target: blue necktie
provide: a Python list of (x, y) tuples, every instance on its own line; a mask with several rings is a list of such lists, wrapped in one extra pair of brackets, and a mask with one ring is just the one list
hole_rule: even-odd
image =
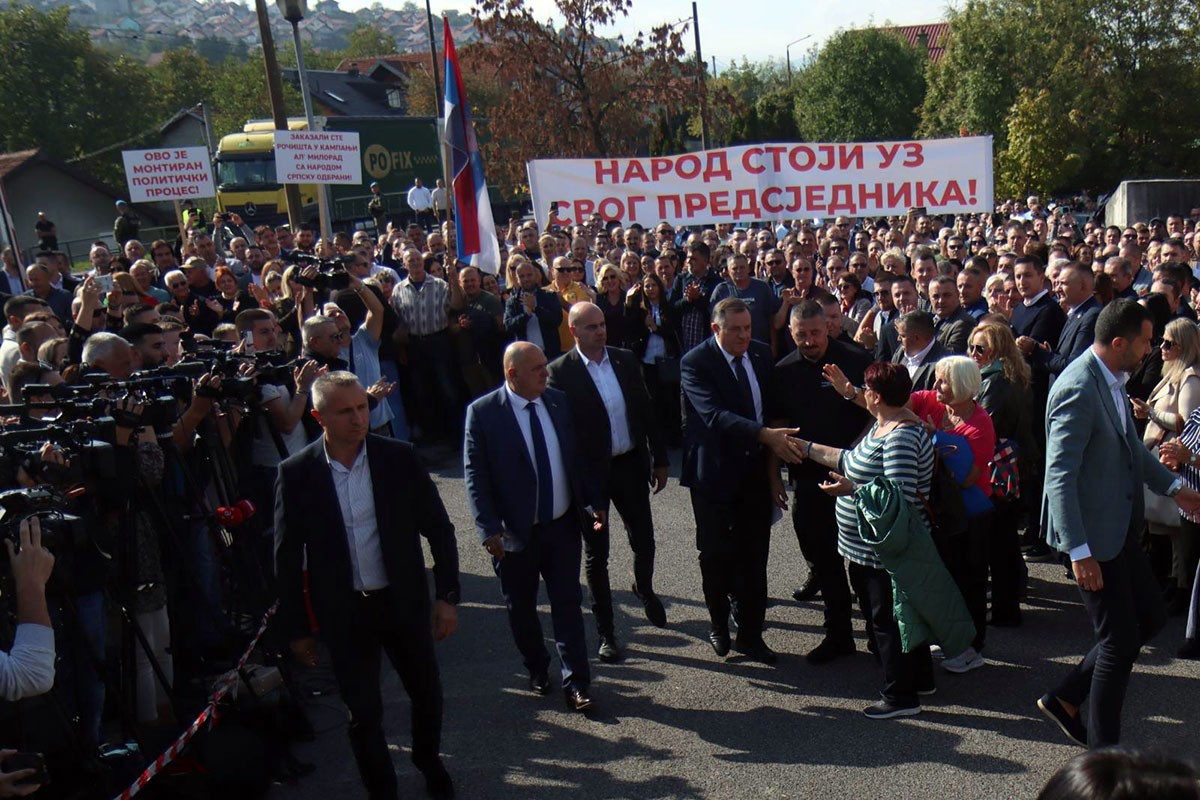
[(552, 471), (548, 449), (542, 425), (537, 411), (538, 403), (530, 402), (525, 406), (530, 416), (530, 426), (534, 452), (538, 486), (537, 491), (537, 523), (548, 524), (554, 519), (554, 493)]
[(746, 417), (757, 420), (757, 417), (749, 375), (743, 363), (743, 356), (735, 356), (733, 360), (736, 376), (742, 396)]

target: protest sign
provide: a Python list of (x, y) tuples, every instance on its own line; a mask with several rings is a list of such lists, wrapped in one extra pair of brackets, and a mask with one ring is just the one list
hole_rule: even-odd
[(747, 222), (768, 219), (901, 214), (914, 207), (937, 213), (991, 212), (993, 203), (992, 137), (965, 137), (945, 140), (835, 144), (801, 143), (742, 146), (667, 157), (535, 160), (526, 164), (538, 224), (578, 225), (594, 214), (627, 224), (636, 222), (648, 227), (663, 221), (676, 225)]
[(206, 146), (191, 147), (128, 151), (122, 152), (129, 193), (131, 202), (155, 202), (216, 196), (211, 169), (211, 159)]
[(362, 184), (362, 165), (359, 149), (359, 134), (355, 132), (333, 131), (275, 131), (276, 176), (281, 183)]

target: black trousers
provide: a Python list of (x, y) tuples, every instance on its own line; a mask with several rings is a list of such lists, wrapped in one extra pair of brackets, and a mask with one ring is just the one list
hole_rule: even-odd
[[(976, 634), (971, 644), (977, 651), (982, 651), (986, 638), (988, 555), (988, 548), (994, 519), (992, 510), (969, 517), (966, 531), (951, 538), (945, 543), (942, 558), (962, 595), (976, 628)], [(947, 653), (948, 656), (956, 656), (956, 653)]]
[(523, 551), (506, 553), (500, 561), (493, 560), (493, 566), (499, 577), (508, 609), (510, 626), (525, 666), (532, 673), (548, 670), (550, 661), (537, 611), (540, 578), (544, 579), (550, 604), (552, 625), (561, 667), (563, 688), (587, 689), (590, 684), (590, 674), (587, 656), (581, 603), (582, 597), (579, 581), (581, 546), (579, 511), (573, 506), (561, 517), (547, 525), (534, 525), (531, 540)]
[(867, 635), (874, 642), (883, 674), (882, 697), (892, 704), (903, 707), (919, 706), (918, 690), (934, 688), (932, 661), (928, 643), (923, 643), (911, 652), (903, 653), (898, 624), (894, 616), (891, 577), (886, 571), (849, 562), (849, 579), (862, 607), (862, 612), (867, 621)]
[[(649, 492), (649, 470), (642, 455), (635, 450), (613, 458), (607, 489), (612, 505), (622, 518), (634, 558), (634, 577), (639, 590), (644, 593), (653, 592), (653, 581), (655, 550), (654, 531)], [(610, 516), (608, 523), (598, 532), (590, 526), (584, 526), (584, 567), (593, 615), (600, 635), (612, 636), (614, 632), (614, 616), (608, 564), (610, 548), (610, 532), (612, 521)]]
[(697, 527), (697, 539), (704, 597), (713, 629), (727, 629), (731, 594), (738, 603), (738, 638), (750, 644), (761, 638), (765, 615), (767, 592), (766, 572), (770, 540), (770, 497), (765, 475), (765, 461), (758, 459), (748, 469), (733, 500), (729, 502), (714, 501), (707, 492), (691, 489), (691, 501)]
[(1161, 630), (1166, 621), (1166, 610), (1147, 558), (1134, 535), (1129, 535), (1122, 551), (1111, 560), (1099, 562), (1104, 586), (1097, 592), (1079, 590), (1094, 627), (1096, 643), (1079, 664), (1073, 668), (1053, 692), (1057, 697), (1081, 708), (1087, 704), (1088, 748), (1110, 747), (1119, 744), (1122, 708), (1130, 674), (1142, 646)]
[(793, 525), (801, 552), (821, 587), (824, 606), (824, 626), (828, 637), (848, 640), (852, 639), (852, 601), (844, 560), (837, 548), (837, 526), (835, 510), (836, 499), (824, 493), (813, 483), (806, 481), (796, 484), (792, 514)]
[(327, 637), (334, 674), (343, 700), (351, 715), (348, 732), (353, 753), (370, 800), (396, 800), (397, 780), (382, 726), (382, 702), (379, 682), (381, 653), (385, 653), (400, 677), (412, 704), (412, 762), (423, 771), (439, 763), (443, 697), (430, 623), (421, 613), (414, 619), (396, 620), (388, 588), (367, 597), (354, 593), (355, 609), (353, 627), (345, 636)]
[(662, 379), (659, 364), (642, 364), (644, 378), (654, 407), (656, 422), (664, 433), (670, 446), (678, 446), (682, 443), (681, 422), (682, 411), (681, 388), (678, 380), (667, 382)]
[(1016, 624), (1021, 620), (1020, 599), (1026, 581), (1027, 569), (1021, 555), (1018, 529), (1019, 501), (1003, 499), (994, 499), (995, 506), (991, 536), (987, 550), (987, 560), (991, 575), (992, 594), (991, 599), (992, 621), (999, 624)]
[(454, 442), (461, 442), (464, 416), (459, 384), (461, 376), (450, 332), (445, 330), (423, 336), (411, 336), (408, 345), (408, 355), (414, 393), (411, 419), (423, 427), (425, 436), (442, 436)]

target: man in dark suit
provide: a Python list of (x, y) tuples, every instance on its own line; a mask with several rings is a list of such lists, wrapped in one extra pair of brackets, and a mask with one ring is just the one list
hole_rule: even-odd
[[(770, 418), (777, 426), (795, 426), (801, 438), (811, 439), (815, 436), (835, 447), (852, 447), (866, 428), (871, 418), (864, 409), (840, 396), (823, 372), (825, 365), (836, 365), (856, 387), (862, 385), (866, 368), (873, 362), (872, 356), (855, 344), (847, 344), (829, 336), (820, 304), (807, 300), (792, 309), (789, 328), (797, 349), (776, 364)], [(825, 639), (805, 657), (810, 663), (821, 664), (855, 652), (851, 621), (852, 615), (851, 595), (843, 558), (838, 551), (835, 499), (819, 488), (827, 478), (827, 469), (810, 460), (790, 467), (789, 478), (794, 487), (793, 525), (801, 551), (809, 565), (809, 581), (792, 595), (799, 601), (813, 597), (820, 590), (825, 603)], [(768, 469), (773, 503), (782, 510), (787, 510), (787, 496), (776, 462)]]
[(935, 322), (935, 336), (948, 354), (965, 355), (970, 334), (977, 324), (977, 319), (962, 306), (958, 289), (954, 278), (947, 275), (939, 275), (931, 281), (928, 289)]
[(943, 345), (935, 338), (935, 323), (932, 315), (923, 311), (912, 311), (902, 315), (895, 321), (895, 325), (899, 346), (892, 359), (893, 363), (906, 365), (912, 380), (912, 391), (931, 390), (936, 380), (935, 369), (936, 362), (948, 355)]
[(919, 297), (914, 279), (908, 275), (899, 275), (892, 278), (891, 293), (893, 301), (893, 311), (886, 322), (881, 325), (875, 349), (875, 359), (879, 361), (889, 361), (893, 359), (900, 348), (895, 323), (899, 316), (919, 309)]
[(474, 401), (468, 409), (464, 453), (466, 487), (471, 511), (480, 540), (491, 556), (506, 600), (513, 635), (530, 676), (530, 687), (538, 694), (549, 694), (549, 659), (537, 613), (539, 575), (545, 580), (562, 676), (562, 685), (568, 708), (581, 712), (591, 708), (590, 675), (583, 626), (579, 580), (582, 530), (589, 520), (594, 529), (604, 526), (608, 517), (584, 466), (566, 397), (560, 391), (547, 388), (547, 359), (540, 349), (529, 342), (510, 343), (503, 357), (506, 385)]
[[(408, 444), (369, 434), (368, 395), (353, 373), (341, 371), (324, 374), (313, 383), (313, 415), (324, 431), (324, 437), (281, 463), (276, 488), (275, 522), (276, 564), (280, 598), (279, 621), (298, 659), (312, 666), (316, 663), (316, 644), (309, 627), (305, 604), (304, 565), (307, 560), (308, 594), (323, 639), (328, 647), (338, 688), (351, 716), (348, 733), (362, 779), (371, 800), (395, 800), (398, 784), (383, 731), (379, 682), (381, 649), (399, 674), (412, 702), (412, 761), (424, 774), (432, 796), (446, 799), (454, 795), (452, 782), (439, 757), (443, 695), (433, 645), (458, 627), (455, 606), (459, 599), (458, 558), (454, 532), (433, 482)], [(420, 537), (425, 536), (433, 553), (436, 601), (430, 606)]]
[(718, 656), (727, 656), (731, 645), (729, 631), (730, 595), (737, 601), (737, 649), (755, 660), (773, 664), (778, 658), (762, 639), (767, 593), (766, 567), (768, 558), (771, 517), (766, 448), (786, 463), (798, 463), (804, 456), (794, 438), (795, 429), (769, 428), (764, 425), (764, 410), (769, 410), (773, 363), (769, 346), (751, 340), (751, 313), (742, 299), (727, 298), (714, 307), (711, 328), (714, 334), (688, 353), (680, 362), (685, 415), (685, 453), (680, 484), (690, 489), (695, 520), (704, 597), (711, 618), (710, 642)]
[(1101, 305), (1094, 295), (1095, 276), (1089, 267), (1075, 263), (1062, 267), (1058, 275), (1055, 289), (1061, 306), (1066, 313), (1066, 321), (1055, 347), (1051, 348), (1047, 343), (1039, 343), (1029, 336), (1023, 336), (1016, 341), (1023, 354), (1048, 372), (1051, 383), (1067, 366), (1091, 347), (1095, 336), (1095, 326), (1101, 310)]
[[(577, 346), (549, 365), (549, 386), (566, 393), (589, 481), (600, 489), (602, 508), (611, 500), (625, 524), (634, 558), (634, 592), (642, 602), (648, 619), (658, 627), (666, 627), (665, 609), (653, 589), (655, 545), (649, 490), (661, 491), (667, 484), (668, 464), (664, 433), (655, 425), (654, 412), (637, 358), (631, 351), (606, 346), (607, 334), (604, 313), (598, 306), (584, 300), (571, 308), (568, 321)], [(599, 655), (602, 661), (613, 662), (622, 657), (615, 636), (611, 588), (608, 574), (609, 526), (596, 530), (584, 526), (585, 572), (600, 640)]]
[[(1014, 335), (1020, 340), (1028, 339), (1026, 359), (1031, 368), (1031, 390), (1033, 419), (1044, 419), (1050, 383), (1049, 363), (1033, 356), (1037, 349), (1056, 350), (1067, 317), (1045, 283), (1044, 266), (1035, 256), (1019, 256), (1014, 265), (1015, 282), (1023, 301), (1013, 307), (1011, 321)], [(1023, 539), (1025, 559), (1031, 561), (1045, 561), (1052, 555), (1043, 540), (1037, 515), (1032, 508), (1027, 508), (1029, 515)], [(1022, 474), (1022, 496), (1032, 498), (1042, 496), (1042, 470), (1036, 462)], [(1036, 444), (1044, 453), (1046, 442), (1046, 427), (1034, 424), (1032, 428)]]
[(558, 296), (541, 288), (540, 271), (531, 264), (521, 264), (516, 271), (520, 287), (507, 301), (504, 311), (504, 326), (507, 333), (516, 339), (533, 343), (550, 359), (556, 358), (562, 351), (559, 329), (562, 321), (563, 309)]
[[(1133, 423), (1125, 382), (1128, 371), (1136, 368), (1150, 351), (1153, 329), (1150, 314), (1134, 300), (1118, 299), (1109, 304), (1098, 317), (1094, 346), (1064, 371), (1051, 390), (1047, 414), (1047, 464), (1042, 513), (1048, 544), (1068, 556), (1095, 634), (1096, 644), (1058, 686), (1038, 700), (1038, 706), (1072, 741), (1090, 748), (1114, 747), (1119, 743), (1121, 714), (1129, 677), (1140, 650), (1166, 623), (1165, 607), (1148, 560), (1138, 541), (1144, 514), (1143, 487), (1174, 499), (1181, 509), (1194, 513), (1200, 506), (1200, 494), (1186, 487), (1143, 446)], [(1086, 729), (1079, 714), (1086, 703), (1088, 711)]]

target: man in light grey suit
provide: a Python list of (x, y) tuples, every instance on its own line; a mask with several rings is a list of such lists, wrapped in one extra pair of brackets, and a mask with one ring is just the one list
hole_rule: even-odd
[[(1133, 300), (1115, 300), (1099, 314), (1094, 346), (1066, 368), (1052, 386), (1047, 409), (1047, 455), (1042, 517), (1048, 545), (1068, 555), (1086, 608), (1094, 626), (1096, 644), (1056, 688), (1038, 700), (1038, 706), (1073, 742), (1093, 748), (1111, 747), (1119, 742), (1121, 710), (1130, 673), (1142, 645), (1157, 633), (1166, 621), (1165, 608), (1147, 560), (1139, 546), (1138, 533), (1144, 517), (1143, 485), (1158, 494), (1173, 497), (1180, 507), (1191, 512), (1200, 508), (1200, 494), (1189, 490), (1143, 446), (1133, 424), (1124, 387), (1130, 371), (1138, 366), (1151, 348), (1152, 325), (1149, 313)], [(1086, 702), (1088, 710), (1086, 729), (1079, 713)]]

